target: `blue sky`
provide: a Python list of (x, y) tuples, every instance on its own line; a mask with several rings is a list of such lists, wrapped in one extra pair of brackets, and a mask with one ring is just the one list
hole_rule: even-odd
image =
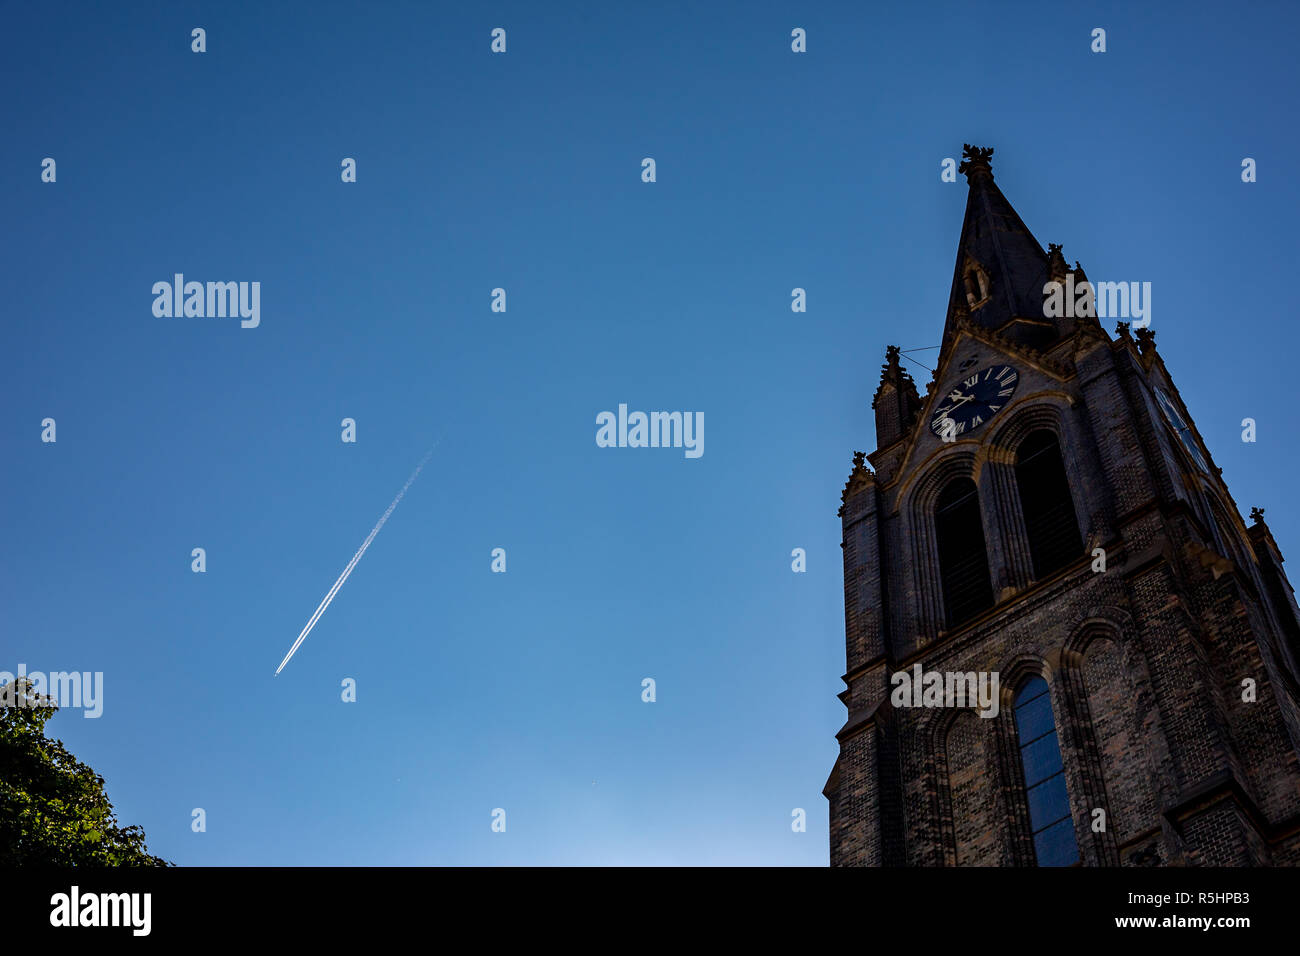
[[(1151, 281), (1157, 344), (1242, 511), (1261, 504), (1285, 554), (1300, 547), (1288, 422), (1298, 335), (1284, 300), (1294, 270), (1298, 137), (1290, 121), (1297, 12), (1287, 5), (996, 4), (979, 15), (966, 4), (588, 4), (11, 5), (0, 45), (8, 90), (0, 178), (5, 241), (0, 605), (0, 669), (104, 671), (104, 716), (59, 713), (47, 728), (103, 775), (122, 822), (144, 825), (151, 850), (181, 864), (826, 864), (825, 783), (842, 719), (843, 609), (837, 506), (854, 450), (874, 448), (870, 403), (886, 347), (938, 344), (967, 187), (940, 182), (940, 163), (967, 142), (993, 146), (996, 181), (1041, 242), (1060, 242), (1094, 279)], [(595, 415), (623, 403), (632, 409), (703, 411), (706, 453), (596, 447)], [(260, 281), (262, 321), (154, 317), (150, 287), (179, 271), (191, 279)], [(436, 440), (431, 461), (285, 672), (274, 667), (412, 469)], [(507, 54), (488, 51), (493, 27), (507, 29)], [(358, 182), (340, 183), (341, 158), (357, 159)], [(790, 52), (792, 28), (808, 30), (808, 53)], [(807, 289), (808, 312), (790, 312), (791, 288)], [(42, 418), (57, 419), (57, 444), (40, 442)], [(1258, 160), (1258, 183), (1239, 181), (1245, 156)], [(807, 549), (808, 573), (791, 573), (793, 547)], [(207, 29), (207, 53), (189, 51), (194, 26)], [(507, 574), (490, 573), (494, 547), (507, 549)], [(357, 420), (358, 442), (340, 442), (342, 418)], [(190, 572), (192, 548), (206, 548), (207, 573)], [(507, 313), (489, 311), (494, 287), (507, 289)], [(791, 832), (792, 809), (808, 810), (808, 832)], [(1239, 440), (1245, 416), (1258, 421), (1257, 443)], [(57, 160), (57, 183), (39, 181), (45, 156)], [(1096, 26), (1107, 29), (1107, 53), (1088, 49)], [(640, 182), (645, 156), (656, 158), (658, 182)], [(357, 703), (339, 701), (345, 677), (357, 680)], [(657, 702), (641, 702), (642, 678), (657, 681)], [(207, 832), (191, 832), (192, 808), (205, 808)], [(496, 807), (507, 811), (506, 833), (489, 828)]]

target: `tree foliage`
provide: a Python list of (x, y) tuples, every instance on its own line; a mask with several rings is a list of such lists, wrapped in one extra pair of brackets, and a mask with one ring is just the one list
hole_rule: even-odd
[(58, 708), (51, 697), (35, 693), (31, 681), (20, 677), (0, 688), (0, 867), (25, 866), (167, 866), (173, 864), (147, 853), (143, 828), (136, 826), (120, 827), (104, 789), (104, 779), (78, 760), (58, 741), (45, 736), (45, 724)]

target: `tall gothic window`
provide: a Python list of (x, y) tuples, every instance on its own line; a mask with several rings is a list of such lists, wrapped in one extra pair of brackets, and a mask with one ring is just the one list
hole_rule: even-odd
[(935, 523), (942, 590), (948, 627), (953, 627), (994, 604), (977, 490), (974, 482), (967, 478), (958, 478), (950, 481), (940, 492), (936, 508)]
[(1078, 861), (1079, 857), (1048, 686), (1041, 677), (1033, 677), (1024, 683), (1015, 699), (1014, 710), (1036, 859), (1038, 866), (1069, 866)]
[(1026, 437), (1018, 448), (1015, 472), (1035, 578), (1041, 579), (1069, 564), (1082, 554), (1082, 545), (1069, 485), (1056, 437), (1050, 430), (1037, 430)]

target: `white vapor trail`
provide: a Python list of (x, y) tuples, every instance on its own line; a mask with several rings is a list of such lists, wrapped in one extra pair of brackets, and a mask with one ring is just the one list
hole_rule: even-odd
[(434, 450), (432, 447), (408, 479), (349, 562), (307, 623), (275, 672), (277, 676), (292, 657), (334, 598), (376, 536), (432, 455)]

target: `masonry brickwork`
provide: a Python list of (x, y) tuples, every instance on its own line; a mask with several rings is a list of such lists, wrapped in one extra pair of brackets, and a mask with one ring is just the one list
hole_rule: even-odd
[[(890, 348), (874, 401), (877, 449), (857, 456), (842, 496), (847, 721), (837, 735), (841, 750), (823, 792), (829, 801), (831, 865), (1035, 865), (1037, 861), (1013, 709), (1016, 688), (1035, 675), (1048, 685), (1081, 865), (1300, 865), (1300, 615), (1275, 542), (1260, 512), (1246, 526), (1147, 329), (1106, 331), (1094, 316), (1047, 318), (1042, 307), (1044, 282), (1087, 279), (1081, 266), (1067, 267), (1058, 245), (1045, 252), (993, 182), (990, 150), (968, 148), (962, 168), (970, 188), (937, 370), (923, 396)], [(1016, 482), (1016, 448), (1028, 434), (1045, 429), (1056, 435), (1082, 544), (1076, 560), (1037, 580)], [(995, 603), (980, 614), (949, 626), (936, 544), (935, 503), (945, 484), (956, 477), (975, 481)], [(1000, 715), (990, 719), (958, 707), (912, 708), (891, 705), (891, 675), (920, 662), (925, 671), (996, 672), (1000, 683)], [(970, 370), (1012, 365), (1020, 377), (1014, 396), (985, 423), (946, 442), (933, 426), (936, 406)], [(1160, 407), (1157, 388), (1171, 397), (1187, 427), (1181, 436)]]

